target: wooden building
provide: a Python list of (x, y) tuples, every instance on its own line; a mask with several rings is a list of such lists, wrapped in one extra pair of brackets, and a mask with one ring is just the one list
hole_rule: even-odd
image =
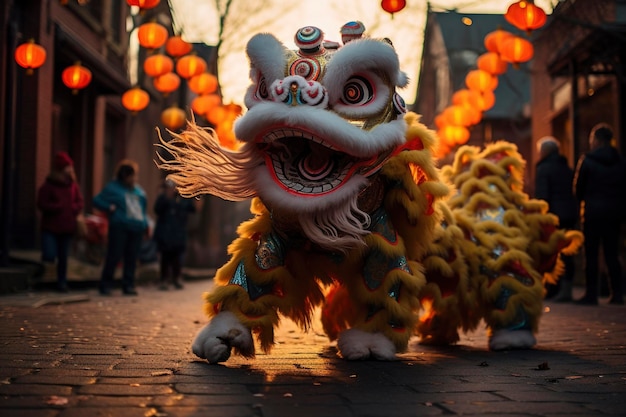
[[(466, 14), (453, 11), (439, 12), (428, 10), (424, 36), (424, 44), (416, 97), (412, 110), (422, 115), (422, 121), (430, 128), (435, 129), (434, 118), (451, 104), (452, 95), (459, 90), (465, 88), (465, 79), (468, 72), (477, 69), (477, 58), (487, 51), (484, 44), (484, 39), (487, 34), (500, 28), (515, 33), (520, 32), (507, 23), (503, 15), (491, 14)], [(531, 135), (530, 116), (530, 73), (526, 64), (522, 64), (517, 70), (511, 66), (504, 74), (498, 76), (498, 85), (494, 92), (496, 98), (494, 106), (483, 114), (481, 122), (471, 128), (468, 145), (483, 146), (494, 141), (503, 139), (516, 144), (523, 156), (527, 157), (530, 152)], [(450, 154), (440, 162), (449, 163), (454, 155)]]
[[(176, 96), (165, 98), (153, 88), (151, 79), (142, 76), (141, 70), (131, 73), (131, 40), (137, 25), (146, 19), (156, 19), (171, 30), (171, 15), (167, 1), (143, 15), (132, 14), (127, 2), (120, 0), (61, 1), (57, 0), (5, 0), (0, 5), (0, 145), (1, 152), (0, 187), (0, 237), (0, 265), (8, 263), (9, 249), (36, 249), (39, 244), (39, 214), (36, 207), (36, 192), (50, 171), (53, 154), (60, 150), (68, 152), (75, 162), (76, 173), (85, 198), (87, 211), (91, 210), (91, 199), (112, 176), (117, 162), (124, 157), (136, 160), (140, 166), (140, 184), (146, 189), (151, 207), (163, 177), (154, 164), (155, 127), (159, 122), (160, 113)], [(17, 65), (14, 56), (16, 47), (32, 38), (47, 51), (47, 60), (31, 75)], [(77, 61), (92, 71), (93, 77), (89, 85), (75, 94), (61, 82), (62, 70)], [(149, 107), (134, 116), (121, 105), (121, 96), (132, 84), (135, 79), (151, 96)]]

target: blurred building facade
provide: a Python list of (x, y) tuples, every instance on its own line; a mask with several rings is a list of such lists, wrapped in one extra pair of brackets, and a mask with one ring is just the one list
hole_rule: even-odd
[[(151, 207), (163, 175), (154, 166), (155, 126), (158, 122), (161, 110), (177, 99), (176, 95), (166, 98), (156, 91), (148, 77), (143, 77), (140, 64), (132, 77), (129, 62), (129, 49), (134, 28), (145, 19), (157, 19), (171, 31), (171, 15), (166, 1), (144, 15), (132, 14), (126, 1), (116, 0), (61, 1), (57, 0), (7, 0), (0, 7), (0, 87), (0, 146), (2, 157), (0, 206), (2, 222), (0, 229), (2, 240), (0, 251), (1, 261), (6, 264), (9, 249), (35, 249), (39, 243), (39, 218), (36, 206), (36, 192), (50, 171), (52, 158), (56, 151), (67, 151), (75, 162), (76, 173), (85, 199), (87, 213), (91, 208), (91, 199), (113, 175), (117, 162), (125, 157), (135, 160), (140, 164), (140, 183), (147, 191)], [(46, 63), (31, 75), (16, 64), (14, 57), (16, 47), (32, 38), (47, 50)], [(75, 94), (61, 82), (61, 71), (78, 61), (92, 71), (93, 78), (89, 85)], [(121, 95), (130, 87), (133, 77), (150, 95), (150, 105), (143, 111), (134, 115), (121, 106)]]
[[(507, 22), (502, 14), (465, 14), (454, 11), (438, 12), (429, 9), (425, 25), (424, 44), (418, 83), (418, 90), (412, 110), (422, 115), (422, 122), (430, 128), (436, 129), (434, 118), (451, 104), (452, 96), (456, 91), (466, 88), (465, 79), (469, 71), (477, 69), (477, 58), (487, 51), (484, 42), (485, 36), (496, 29), (502, 29), (515, 33), (516, 29)], [(481, 146), (502, 139), (515, 143), (524, 157), (530, 154), (531, 122), (529, 110), (530, 94), (530, 73), (527, 65), (523, 64), (517, 69), (510, 68), (503, 74), (498, 76), (498, 85), (494, 92), (496, 98), (495, 105), (484, 113), (480, 123), (471, 127), (468, 145)], [(451, 161), (452, 153), (440, 162), (447, 163)]]
[(626, 0), (566, 0), (558, 3), (545, 26), (541, 29), (534, 41), (535, 55), (532, 64), (532, 121), (533, 137), (535, 141), (546, 135), (552, 135), (561, 141), (563, 152), (573, 167), (581, 155), (589, 150), (589, 132), (596, 123), (605, 122), (613, 126), (616, 140), (615, 144), (623, 155), (626, 151)]

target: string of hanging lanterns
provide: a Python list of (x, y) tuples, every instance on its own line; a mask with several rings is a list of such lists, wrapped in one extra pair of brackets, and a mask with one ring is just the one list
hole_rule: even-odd
[[(435, 123), (440, 141), (440, 145), (436, 156), (443, 157), (454, 147), (466, 143), (470, 137), (470, 132), (468, 128), (480, 122), (483, 112), (492, 108), (495, 103), (495, 95), (494, 91), (498, 84), (498, 75), (502, 75), (507, 71), (509, 62), (516, 70), (521, 63), (529, 61), (533, 57), (534, 49), (530, 41), (505, 30), (499, 28), (485, 35), (484, 44), (487, 52), (479, 56), (476, 63), (477, 69), (469, 71), (465, 78), (466, 89), (462, 89), (454, 93), (452, 97), (452, 104), (435, 117)], [(509, 6), (505, 15), (505, 19), (514, 26), (528, 34), (544, 25), (547, 19), (546, 13), (531, 0), (522, 0), (514, 3)]]

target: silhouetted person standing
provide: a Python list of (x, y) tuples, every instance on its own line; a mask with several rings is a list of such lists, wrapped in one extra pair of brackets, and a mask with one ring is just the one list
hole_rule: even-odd
[[(554, 137), (548, 136), (538, 140), (540, 161), (536, 165), (535, 198), (546, 201), (549, 205), (549, 212), (559, 217), (559, 227), (568, 230), (574, 229), (578, 220), (579, 206), (572, 191), (572, 184), (575, 172), (570, 167), (566, 158), (560, 154), (560, 144)], [(555, 295), (548, 292), (548, 298), (563, 302), (572, 300), (572, 290), (575, 266), (573, 257), (561, 255), (561, 259), (564, 264), (565, 271), (558, 284), (558, 291)]]
[(598, 279), (599, 269), (598, 261), (600, 245), (602, 246), (611, 284), (610, 304), (623, 304), (622, 274), (618, 256), (620, 225), (624, 215), (624, 200), (626, 192), (626, 167), (616, 148), (611, 145), (613, 130), (607, 124), (598, 124), (592, 130), (590, 136), (590, 151), (579, 160), (574, 181), (574, 189), (576, 196), (583, 204), (583, 230), (585, 237), (585, 257), (586, 291), (584, 297), (578, 300), (578, 304), (598, 305)]
[(138, 166), (134, 161), (124, 160), (117, 165), (116, 178), (108, 183), (105, 187), (93, 200), (94, 206), (108, 214), (109, 223), (108, 239), (105, 263), (102, 272), (100, 287), (100, 295), (110, 295), (116, 266), (123, 258), (123, 268), (122, 287), (124, 295), (137, 295), (134, 283), (136, 266), (141, 243), (144, 235), (148, 229), (146, 206), (147, 202), (144, 190), (137, 184), (138, 174)]
[(180, 196), (172, 180), (166, 180), (162, 191), (155, 201), (154, 211), (157, 216), (155, 231), (153, 237), (157, 244), (160, 254), (160, 289), (167, 290), (169, 281), (178, 289), (184, 288), (181, 280), (182, 260), (186, 246), (187, 236), (187, 223), (189, 214), (195, 212), (196, 207), (193, 200)]
[(70, 242), (77, 229), (77, 215), (82, 211), (84, 203), (82, 195), (76, 179), (72, 160), (66, 152), (57, 152), (53, 162), (53, 169), (42, 186), (38, 189), (37, 204), (42, 213), (42, 258), (44, 262), (52, 262), (57, 259), (57, 287), (60, 292), (68, 292), (67, 277), (67, 271)]

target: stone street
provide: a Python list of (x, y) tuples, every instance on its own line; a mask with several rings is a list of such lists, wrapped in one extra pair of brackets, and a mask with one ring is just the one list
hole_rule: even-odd
[(463, 336), (458, 346), (431, 347), (412, 342), (409, 350), (393, 362), (347, 362), (337, 356), (336, 346), (328, 341), (317, 324), (307, 334), (285, 319), (276, 334), (277, 344), (270, 354), (257, 353), (255, 360), (232, 357), (225, 364), (211, 365), (194, 357), (189, 348), (195, 333), (208, 322), (202, 311), (202, 292), (211, 288), (212, 280), (187, 282), (184, 290), (159, 291), (153, 284), (140, 285), (138, 298), (122, 296), (118, 290), (112, 297), (102, 297), (91, 287), (62, 295), (40, 291), (0, 297), (0, 416), (15, 417), (176, 417), (208, 416), (231, 417), (326, 417), (486, 415), (515, 417), (528, 416), (626, 416), (626, 307), (606, 305), (605, 298), (597, 308), (546, 302), (536, 349), (525, 351), (488, 352), (484, 328)]

